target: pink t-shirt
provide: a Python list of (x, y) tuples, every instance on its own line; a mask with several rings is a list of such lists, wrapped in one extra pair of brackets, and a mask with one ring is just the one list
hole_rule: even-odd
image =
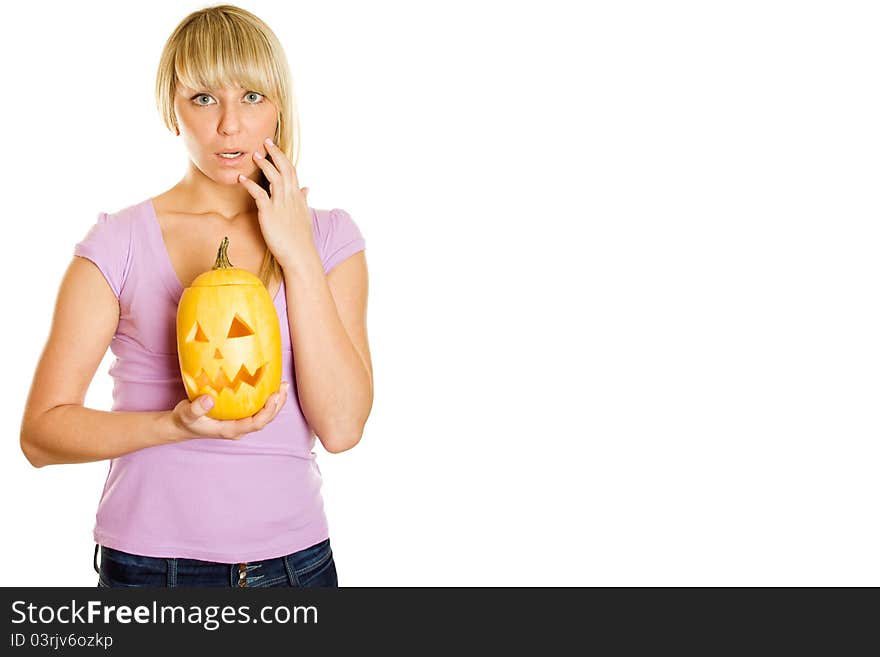
[[(290, 383), (288, 401), (270, 425), (235, 440), (201, 438), (141, 449), (110, 460), (109, 470), (96, 515), (93, 539), (101, 545), (144, 556), (197, 559), (225, 563), (238, 563), (282, 556), (305, 548), (330, 537), (321, 494), (322, 478), (313, 448), (316, 438), (300, 410), (293, 365), (284, 282), (273, 300), (281, 327), (283, 379)], [(179, 371), (176, 335), (177, 304), (184, 291), (169, 259), (151, 198), (112, 214), (101, 212), (85, 238), (75, 245), (74, 253), (96, 263), (119, 300), (120, 318), (110, 348), (116, 359), (108, 371), (114, 380), (112, 411), (147, 411), (170, 410), (187, 395)], [(341, 209), (311, 210), (315, 243), (326, 273), (348, 257), (365, 248), (364, 238), (348, 213)]]

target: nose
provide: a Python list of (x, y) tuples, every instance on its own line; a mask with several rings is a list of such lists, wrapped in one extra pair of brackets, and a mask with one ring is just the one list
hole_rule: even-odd
[(220, 350), (215, 348), (215, 352), (213, 358), (216, 359), (223, 359), (223, 357), (220, 351)]
[(237, 108), (228, 107), (223, 110), (218, 128), (218, 132), (225, 135), (234, 135), (238, 133), (241, 120), (238, 115), (239, 109)]

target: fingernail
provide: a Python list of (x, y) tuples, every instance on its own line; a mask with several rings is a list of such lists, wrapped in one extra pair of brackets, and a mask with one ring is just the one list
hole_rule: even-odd
[(255, 152), (254, 155), (257, 159), (262, 159), (263, 157), (259, 152)]
[(266, 138), (265, 141), (266, 144), (269, 145), (273, 145), (273, 142), (271, 138)]
[(213, 398), (209, 396), (202, 399), (201, 403), (204, 409), (209, 410), (213, 407), (214, 403), (214, 399)]

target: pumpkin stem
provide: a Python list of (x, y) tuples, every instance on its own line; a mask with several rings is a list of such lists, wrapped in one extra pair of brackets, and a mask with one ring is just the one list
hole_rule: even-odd
[(227, 250), (229, 242), (228, 237), (225, 236), (222, 241), (218, 251), (217, 257), (212, 270), (232, 268), (235, 267), (228, 261)]

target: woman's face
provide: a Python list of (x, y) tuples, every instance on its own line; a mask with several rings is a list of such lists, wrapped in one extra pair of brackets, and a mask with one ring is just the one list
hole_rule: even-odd
[[(274, 137), (278, 119), (274, 104), (257, 92), (236, 86), (222, 89), (192, 89), (178, 84), (174, 105), (180, 132), (193, 163), (207, 176), (221, 183), (238, 184), (239, 173), (254, 179), (260, 171), (253, 158), (254, 151), (266, 156), (264, 139)], [(241, 151), (241, 156), (232, 160), (223, 158), (219, 153)]]

